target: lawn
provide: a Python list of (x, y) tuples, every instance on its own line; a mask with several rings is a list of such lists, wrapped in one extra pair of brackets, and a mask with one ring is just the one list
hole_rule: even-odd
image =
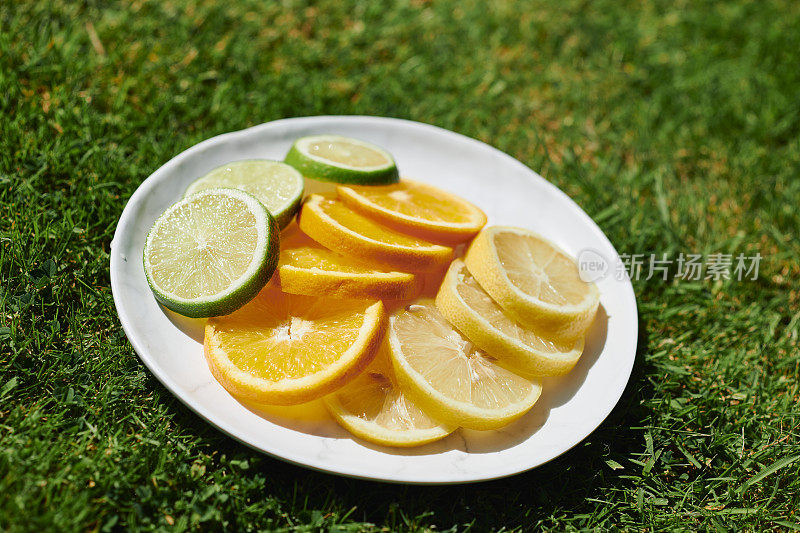
[[(304, 2), (135, 0), (119, 2), (14, 0), (0, 3), (0, 209), (0, 307), (0, 530), (204, 529), (314, 531), (608, 530), (800, 530), (800, 243), (800, 2), (617, 1), (511, 2), (504, 1)], [(362, 114), (399, 117), (430, 123), (486, 141), (522, 161), (570, 195), (598, 223), (621, 254), (761, 254), (757, 279), (635, 279), (640, 318), (639, 350), (631, 381), (612, 415), (583, 443), (549, 464), (512, 478), (472, 485), (427, 487), (380, 484), (316, 473), (257, 453), (216, 431), (181, 404), (144, 368), (120, 328), (109, 287), (109, 244), (125, 202), (144, 179), (171, 157), (205, 138), (280, 118), (322, 114)]]

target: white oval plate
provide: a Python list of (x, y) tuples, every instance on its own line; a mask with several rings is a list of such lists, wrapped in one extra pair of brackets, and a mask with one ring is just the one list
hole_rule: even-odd
[(361, 478), (408, 483), (453, 483), (493, 479), (522, 472), (552, 460), (584, 439), (605, 419), (620, 398), (631, 373), (636, 350), (638, 323), (635, 297), (630, 281), (608, 276), (597, 282), (601, 293), (601, 307), (579, 364), (567, 377), (546, 380), (543, 395), (532, 411), (510, 426), (490, 433), (460, 430), (439, 442), (408, 450), (379, 447), (354, 438), (334, 422), (319, 405), (266, 412), (239, 403), (216, 382), (207, 367), (202, 350), (202, 321), (183, 318), (160, 307), (152, 296), (143, 273), (142, 252), (146, 234), (157, 217), (183, 194), (190, 182), (215, 167), (237, 159), (266, 158), (282, 160), (294, 139), (311, 134), (332, 133), (365, 139), (388, 149), (395, 157), (402, 175), (436, 185), (474, 202), (488, 214), (489, 224), (517, 225), (542, 233), (574, 256), (588, 249), (612, 266), (619, 264), (618, 254), (600, 229), (569, 197), (520, 162), (487, 144), (437, 127), (399, 119), (358, 116), (323, 116), (281, 120), (211, 138), (179, 154), (147, 178), (130, 198), (119, 221), (112, 245), (110, 268), (113, 296), (124, 331), (143, 362), (172, 393), (204, 419), (239, 441), (278, 458), (323, 471)]

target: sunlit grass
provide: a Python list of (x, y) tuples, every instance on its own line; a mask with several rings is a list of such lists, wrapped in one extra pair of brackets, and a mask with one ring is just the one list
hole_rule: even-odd
[[(476, 0), (429, 2), (189, 2), (140, 0), (132, 2), (0, 2), (0, 373), (0, 529), (76, 530), (125, 528), (343, 530), (583, 529), (758, 530), (800, 528), (799, 438), (800, 218), (800, 5), (796, 2), (480, 2)], [(621, 253), (761, 253), (759, 280), (723, 283), (649, 280), (635, 281), (641, 321), (640, 351), (632, 380), (618, 407), (596, 432), (566, 455), (535, 471), (501, 481), (456, 487), (403, 487), (337, 478), (285, 464), (254, 452), (217, 432), (172, 397), (141, 364), (119, 328), (109, 288), (109, 244), (123, 205), (144, 178), (178, 152), (209, 136), (284, 117), (321, 114), (362, 114), (392, 116), (429, 122), (488, 142), (515, 156), (560, 187), (592, 215)]]

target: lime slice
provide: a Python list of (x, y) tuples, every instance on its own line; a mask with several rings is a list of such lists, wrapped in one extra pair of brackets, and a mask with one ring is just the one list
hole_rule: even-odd
[(398, 173), (396, 165), (391, 155), (380, 147), (357, 139), (334, 135), (316, 135), (297, 139), (285, 158), (285, 162), (298, 170), (307, 178), (331, 182), (357, 184), (384, 184), (398, 182)]
[(287, 226), (299, 209), (304, 187), (302, 175), (291, 166), (281, 162), (269, 160), (245, 160), (232, 162), (216, 168), (192, 183), (187, 189), (184, 196), (188, 196), (207, 189), (216, 188), (233, 188), (242, 190), (256, 197), (272, 214), (281, 229)]
[(279, 230), (274, 218), (254, 196), (235, 189), (209, 189), (183, 199), (169, 208), (158, 218), (148, 234), (143, 251), (143, 264), (147, 280), (157, 300), (166, 307), (180, 314), (191, 317), (208, 317), (231, 313), (253, 299), (269, 280), (275, 270), (279, 254)]

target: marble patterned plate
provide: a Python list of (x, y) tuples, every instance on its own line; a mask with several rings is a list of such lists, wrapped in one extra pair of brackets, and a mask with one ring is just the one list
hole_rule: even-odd
[[(201, 417), (225, 433), (255, 449), (296, 464), (328, 472), (367, 479), (412, 483), (454, 483), (493, 479), (522, 472), (552, 460), (584, 439), (605, 419), (620, 398), (631, 373), (636, 350), (638, 324), (635, 297), (630, 281), (609, 274), (609, 266), (620, 262), (616, 251), (597, 225), (564, 193), (515, 159), (486, 144), (434, 126), (398, 119), (358, 116), (323, 116), (280, 120), (205, 140), (173, 158), (147, 178), (130, 198), (119, 221), (113, 241), (110, 268), (113, 296), (124, 331), (142, 361), (170, 391)], [(142, 266), (142, 251), (146, 233), (160, 213), (181, 197), (189, 183), (216, 166), (239, 159), (260, 158), (282, 159), (295, 138), (316, 133), (333, 133), (365, 139), (387, 148), (395, 157), (402, 175), (424, 181), (458, 194), (477, 204), (488, 214), (490, 224), (518, 225), (540, 232), (577, 257), (586, 254), (608, 274), (597, 282), (601, 292), (601, 307), (578, 366), (566, 377), (546, 380), (543, 395), (532, 411), (511, 425), (491, 433), (459, 430), (440, 442), (406, 450), (381, 447), (361, 441), (339, 427), (318, 403), (300, 407), (264, 410), (241, 403), (226, 392), (210, 374), (202, 353), (202, 321), (184, 318), (158, 306), (147, 285)]]

